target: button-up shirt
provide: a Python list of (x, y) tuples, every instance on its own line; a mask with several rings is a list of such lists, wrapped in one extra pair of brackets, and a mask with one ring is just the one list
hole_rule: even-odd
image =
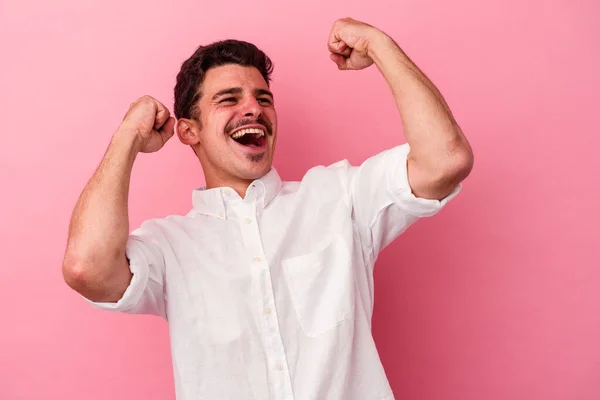
[(249, 186), (243, 198), (229, 187), (195, 189), (192, 194), (193, 209), (186, 214), (148, 220), (130, 234), (126, 251), (133, 277), (122, 298), (116, 303), (91, 302), (95, 307), (128, 313), (154, 314), (167, 320), (169, 325), (176, 394), (178, 400), (353, 400), (394, 399), (371, 333), (371, 320), (374, 302), (373, 267), (379, 252), (419, 218), (434, 215), (460, 191), (461, 185), (441, 201), (415, 197), (410, 189), (407, 172), (408, 143), (382, 152), (355, 166), (344, 160), (330, 165), (311, 168), (299, 182), (282, 182), (275, 168)]

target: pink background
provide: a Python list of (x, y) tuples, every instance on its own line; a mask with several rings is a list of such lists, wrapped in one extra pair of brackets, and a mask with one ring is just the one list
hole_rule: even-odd
[[(200, 44), (233, 36), (254, 42), (275, 61), (274, 83), (280, 121), (280, 139), (275, 164), (284, 179), (299, 179), (307, 168), (347, 158), (354, 163), (404, 141), (393, 99), (377, 70), (339, 72), (326, 53), (326, 37), (335, 18), (350, 16), (371, 23), (392, 35), (441, 90), (474, 147), (476, 165), (461, 194), (439, 216), (421, 221), (381, 254), (377, 267), (374, 336), (397, 399), (496, 400), (600, 399), (600, 166), (599, 157), (600, 4), (595, 0), (581, 1), (507, 0), (491, 2), (475, 0), (317, 1), (286, 2), (230, 1), (224, 2), (74, 1), (29, 2), (2, 0), (0, 4), (0, 105), (2, 137), (0, 144), (1, 259), (0, 276), (0, 399), (174, 399), (167, 325), (158, 318), (115, 314), (92, 309), (62, 282), (61, 265), (70, 213), (80, 191), (100, 161), (110, 137), (132, 100), (150, 93), (172, 109), (172, 88), (179, 65)], [(187, 148), (174, 139), (158, 154), (141, 156), (134, 169), (130, 203), (132, 227), (149, 218), (188, 211), (191, 191), (203, 181), (199, 164)]]

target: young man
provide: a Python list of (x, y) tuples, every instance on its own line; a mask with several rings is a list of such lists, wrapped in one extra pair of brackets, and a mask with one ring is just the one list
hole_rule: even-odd
[[(373, 266), (379, 252), (417, 219), (437, 213), (461, 188), (460, 182), (469, 174), (474, 159), (469, 145), (439, 92), (388, 35), (365, 23), (346, 18), (334, 22), (328, 43), (332, 61), (341, 69), (363, 69), (375, 63), (390, 86), (401, 116), (407, 143), (375, 155), (356, 167), (343, 160), (327, 167), (312, 167), (300, 182), (283, 182), (271, 165), (278, 133), (273, 94), (269, 91), (270, 59), (253, 45), (238, 41), (224, 41), (200, 48), (182, 66), (175, 89), (175, 120), (163, 104), (147, 95), (133, 103), (113, 137), (101, 165), (86, 186), (74, 210), (63, 269), (66, 282), (96, 307), (116, 311), (159, 315), (169, 322), (177, 399), (220, 399), (371, 400), (394, 398), (370, 333), (373, 304)], [(181, 143), (191, 146), (202, 164), (207, 186), (192, 192), (193, 208), (188, 214), (150, 220), (129, 234), (127, 201), (130, 175), (137, 153), (158, 151), (176, 130)]]

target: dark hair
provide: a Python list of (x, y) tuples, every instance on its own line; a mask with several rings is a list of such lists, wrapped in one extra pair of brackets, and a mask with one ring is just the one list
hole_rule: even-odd
[(229, 39), (198, 47), (194, 54), (183, 63), (177, 77), (174, 93), (174, 112), (176, 118), (199, 118), (199, 113), (195, 106), (202, 95), (201, 86), (207, 71), (212, 68), (229, 64), (234, 64), (253, 67), (257, 68), (269, 86), (273, 65), (268, 56), (253, 44), (243, 41)]

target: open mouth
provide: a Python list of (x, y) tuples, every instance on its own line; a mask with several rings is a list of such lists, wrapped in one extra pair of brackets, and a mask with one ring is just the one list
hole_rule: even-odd
[(260, 128), (247, 128), (236, 131), (230, 136), (233, 140), (242, 145), (251, 148), (263, 148), (266, 144), (265, 131)]

